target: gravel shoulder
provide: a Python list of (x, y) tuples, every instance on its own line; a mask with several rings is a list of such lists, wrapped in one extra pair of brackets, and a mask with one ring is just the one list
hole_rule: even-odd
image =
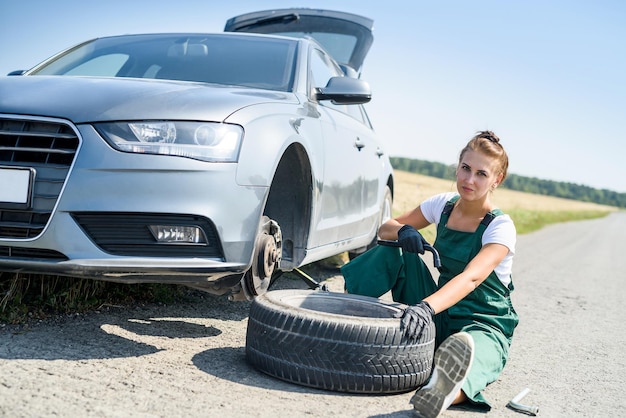
[[(161, 417), (165, 416), (210, 417), (340, 416), (345, 417), (411, 417), (410, 393), (380, 396), (343, 394), (307, 388), (283, 382), (258, 372), (245, 362), (245, 335), (249, 302), (230, 302), (225, 298), (197, 293), (184, 303), (126, 308), (104, 307), (100, 312), (51, 319), (26, 326), (4, 326), (0, 328), (0, 416), (13, 417), (79, 416), (84, 417)], [(626, 212), (616, 212), (603, 219), (554, 225), (537, 232), (519, 237), (515, 268), (513, 302), (521, 318), (507, 366), (499, 381), (487, 387), (485, 394), (494, 406), (490, 416), (518, 417), (523, 415), (506, 408), (506, 403), (524, 388), (532, 390), (521, 402), (539, 406), (539, 416), (554, 417), (586, 416), (591, 417), (626, 416), (626, 407), (621, 395), (626, 379), (626, 362), (621, 352), (626, 343), (626, 324), (610, 311), (624, 302), (623, 282), (626, 275), (626, 241)], [(332, 290), (341, 291), (344, 282), (336, 270), (314, 272), (317, 278), (327, 278)], [(287, 277), (279, 279), (279, 287), (306, 288), (301, 281)], [(450, 409), (443, 417), (470, 417), (484, 414)]]

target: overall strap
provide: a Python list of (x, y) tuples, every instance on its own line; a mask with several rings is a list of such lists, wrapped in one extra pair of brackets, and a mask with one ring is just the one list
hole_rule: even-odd
[(494, 209), (486, 214), (481, 222), (481, 225), (484, 226), (483, 230), (498, 216), (503, 214), (503, 212), (499, 209)]
[(446, 203), (443, 210), (442, 211), (442, 219), (445, 215), (447, 222), (447, 219), (452, 211), (455, 203), (460, 197), (461, 196), (458, 195), (454, 196), (449, 200)]
[(442, 212), (440, 220), (437, 226), (437, 235), (440, 235), (442, 230), (444, 229), (448, 221), (449, 216), (453, 210), (455, 202), (461, 197), (457, 195), (453, 197), (447, 201)]
[(478, 252), (482, 246), (482, 237), (489, 224), (498, 216), (504, 213), (499, 209), (494, 209), (486, 214), (476, 230), (475, 233), (479, 237), (476, 242), (476, 246), (475, 251)]
[(484, 217), (480, 224), (484, 226), (486, 228), (493, 220), (496, 216), (493, 212), (488, 212)]

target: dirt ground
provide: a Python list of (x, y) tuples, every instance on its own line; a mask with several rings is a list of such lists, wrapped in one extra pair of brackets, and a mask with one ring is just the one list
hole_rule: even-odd
[[(23, 326), (0, 326), (0, 416), (5, 417), (312, 417), (411, 417), (410, 393), (380, 396), (343, 394), (316, 390), (287, 383), (257, 372), (245, 361), (245, 337), (249, 302), (229, 302), (223, 297), (195, 294), (188, 302), (169, 306), (104, 307), (97, 313), (57, 318)], [(507, 365), (500, 379), (486, 389), (485, 394), (495, 408), (487, 415), (497, 417), (518, 417), (524, 415), (506, 408), (506, 403), (524, 388), (531, 389), (521, 403), (539, 406), (539, 417), (626, 417), (626, 403), (621, 396), (626, 383), (626, 362), (622, 353), (626, 343), (626, 324), (618, 313), (625, 300), (623, 286), (626, 275), (626, 212), (616, 212), (603, 219), (554, 225), (537, 232), (519, 237), (515, 266), (513, 301), (521, 319)], [(317, 278), (327, 277), (332, 290), (342, 290), (343, 282), (337, 270), (313, 272)], [(460, 410), (448, 410), (443, 417), (473, 417), (485, 414)], [(305, 287), (301, 281), (287, 277), (280, 279), (280, 287)]]

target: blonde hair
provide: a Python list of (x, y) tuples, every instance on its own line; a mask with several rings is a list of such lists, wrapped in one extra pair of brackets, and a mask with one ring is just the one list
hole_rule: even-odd
[(460, 163), (465, 153), (469, 150), (481, 152), (483, 154), (498, 161), (500, 173), (503, 175), (500, 183), (506, 178), (508, 170), (509, 163), (507, 154), (503, 147), (500, 143), (500, 139), (491, 131), (479, 131), (467, 144), (460, 153), (459, 162)]

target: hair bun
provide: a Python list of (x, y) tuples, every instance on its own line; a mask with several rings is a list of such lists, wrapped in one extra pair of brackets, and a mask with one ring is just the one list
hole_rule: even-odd
[(494, 132), (490, 131), (479, 131), (476, 137), (479, 138), (484, 138), (494, 143), (499, 144), (500, 140), (499, 138)]

